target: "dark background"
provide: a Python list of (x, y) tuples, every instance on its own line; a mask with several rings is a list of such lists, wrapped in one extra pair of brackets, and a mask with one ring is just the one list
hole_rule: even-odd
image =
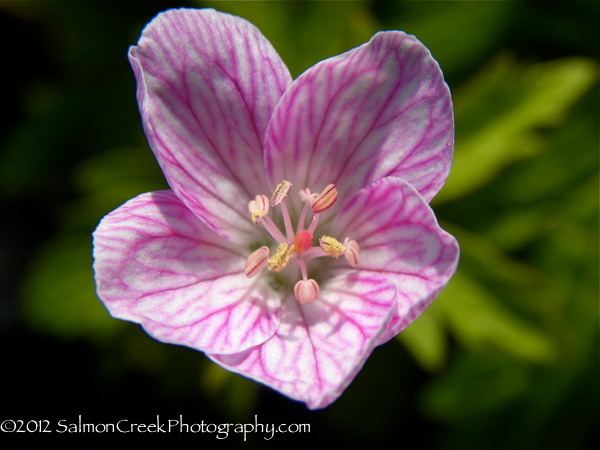
[[(270, 442), (255, 434), (245, 444), (238, 434), (219, 442), (214, 435), (158, 435), (159, 442), (186, 437), (201, 447), (293, 448), (308, 445), (395, 444), (406, 447), (453, 449), (594, 448), (599, 443), (598, 336), (598, 51), (599, 2), (199, 2), (175, 4), (163, 1), (81, 1), (0, 1), (0, 41), (2, 45), (0, 123), (0, 315), (3, 397), (0, 403), (0, 419), (75, 421), (80, 413), (86, 422), (103, 423), (124, 419), (151, 424), (159, 413), (163, 421), (183, 415), (186, 422), (247, 422), (311, 424), (311, 434), (277, 435)], [(102, 216), (137, 194), (167, 187), (143, 135), (136, 104), (134, 79), (126, 57), (128, 45), (135, 44), (144, 25), (159, 12), (172, 6), (208, 6), (245, 17), (259, 27), (279, 52), (295, 77), (319, 60), (358, 46), (380, 29), (399, 29), (418, 36), (439, 62), (453, 94), (456, 119), (455, 163), (448, 183), (432, 204), (443, 227), (456, 236), (462, 248), (459, 271), (433, 305), (396, 340), (376, 349), (357, 378), (338, 401), (324, 410), (313, 412), (271, 390), (220, 369), (194, 350), (157, 343), (136, 325), (111, 319), (96, 296), (91, 267), (91, 233)], [(27, 443), (36, 438), (48, 449), (56, 445), (58, 435), (0, 434), (0, 442), (10, 437)], [(93, 436), (87, 438), (138, 442), (143, 436)]]

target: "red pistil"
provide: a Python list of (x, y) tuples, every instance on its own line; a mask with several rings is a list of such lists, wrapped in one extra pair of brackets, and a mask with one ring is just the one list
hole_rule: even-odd
[(307, 250), (312, 247), (312, 242), (313, 236), (309, 231), (305, 230), (301, 230), (296, 233), (294, 240), (294, 252), (301, 252)]

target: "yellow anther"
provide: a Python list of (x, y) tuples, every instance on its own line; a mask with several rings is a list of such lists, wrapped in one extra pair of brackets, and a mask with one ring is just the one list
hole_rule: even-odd
[(345, 253), (346, 247), (333, 237), (327, 236), (325, 235), (320, 238), (319, 242), (322, 249), (325, 253), (337, 259)]
[(294, 251), (294, 246), (292, 243), (289, 247), (287, 243), (281, 243), (273, 256), (269, 258), (268, 263), (268, 269), (275, 272), (280, 272), (285, 268), (289, 261)]
[(292, 186), (291, 182), (284, 180), (279, 184), (278, 184), (271, 198), (270, 202), (271, 206), (275, 206), (281, 203), (285, 198), (288, 194)]

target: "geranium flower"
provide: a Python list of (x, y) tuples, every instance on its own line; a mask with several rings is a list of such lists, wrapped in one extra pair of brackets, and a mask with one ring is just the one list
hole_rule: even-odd
[(197, 348), (221, 366), (267, 385), (316, 409), (332, 403), (355, 377), (374, 348), (388, 341), (419, 315), (446, 284), (458, 265), (458, 246), (454, 238), (440, 228), (428, 203), (446, 181), (453, 153), (453, 114), (450, 94), (437, 63), (421, 42), (399, 31), (379, 32), (366, 44), (313, 66), (294, 81), (270, 43), (253, 25), (240, 18), (210, 10), (179, 9), (161, 13), (146, 26), (137, 45), (130, 48), (129, 58), (137, 79), (137, 97), (146, 136), (172, 190), (140, 194), (103, 218), (94, 234), (94, 266), (98, 295), (114, 317), (139, 323), (156, 340)]

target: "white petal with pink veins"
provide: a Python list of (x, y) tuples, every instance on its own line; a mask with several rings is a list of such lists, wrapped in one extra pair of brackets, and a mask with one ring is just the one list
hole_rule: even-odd
[(129, 58), (137, 80), (137, 96), (146, 136), (171, 187), (183, 202), (215, 232), (235, 242), (251, 231), (252, 225), (247, 218), (247, 202), (258, 193), (266, 190), (263, 163), (263, 136), (275, 105), (291, 81), (288, 70), (265, 37), (251, 24), (243, 19), (211, 10), (193, 10), (179, 9), (161, 13), (145, 27), (137, 45), (130, 48)]
[(286, 178), (299, 188), (309, 187), (322, 188), (324, 184), (335, 183), (340, 193), (340, 201), (347, 199), (351, 194), (373, 181), (391, 175), (408, 180), (428, 202), (443, 185), (449, 173), (453, 154), (454, 127), (451, 96), (438, 64), (423, 45), (413, 37), (397, 31), (377, 33), (368, 43), (335, 57), (322, 61), (302, 74), (285, 93), (276, 108), (266, 133), (265, 165), (273, 181)]
[[(433, 212), (429, 206), (410, 184), (398, 178), (388, 177), (374, 183), (358, 192), (343, 206), (333, 226), (334, 232), (354, 239), (360, 246), (360, 261), (355, 269), (367, 273), (373, 273), (386, 278), (397, 286), (397, 309), (386, 333), (381, 338), (381, 342), (385, 342), (397, 334), (423, 311), (446, 284), (454, 273), (458, 264), (459, 248), (456, 239), (440, 228)], [(343, 266), (336, 262), (335, 272), (346, 270)]]
[(246, 253), (220, 238), (206, 227), (170, 190), (143, 194), (129, 201), (105, 217), (94, 233), (94, 266), (98, 294), (111, 314), (115, 317), (140, 323), (149, 334), (162, 341), (189, 346), (199, 350), (223, 353), (239, 352), (263, 342), (274, 334), (279, 324), (280, 300), (259, 278), (248, 279), (244, 274)]
[(235, 355), (210, 355), (214, 360), (228, 369), (257, 380), (295, 399), (304, 401), (309, 408), (323, 408), (339, 397), (361, 368), (379, 339), (380, 334), (386, 330), (395, 308), (395, 288), (392, 284), (373, 274), (359, 274), (349, 271), (322, 284), (318, 299), (311, 305), (301, 305), (290, 296), (284, 302), (282, 307), (281, 324), (276, 334), (264, 343), (246, 351)]

